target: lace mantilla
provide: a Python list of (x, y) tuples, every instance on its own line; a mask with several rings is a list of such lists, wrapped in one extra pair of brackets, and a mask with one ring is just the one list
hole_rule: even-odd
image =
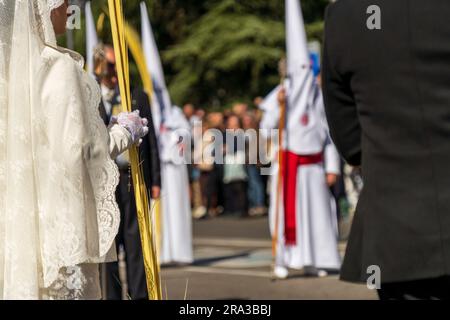
[(49, 11), (50, 11), (59, 7), (64, 3), (64, 0), (47, 0), (47, 4)]
[(119, 181), (118, 169), (110, 156), (109, 132), (99, 116), (100, 89), (96, 81), (83, 71), (81, 61), (71, 52), (57, 49), (47, 0), (0, 0), (0, 240), (0, 299), (80, 299), (99, 296), (97, 263), (111, 261), (115, 236), (118, 230), (120, 215), (114, 195)]
[[(37, 29), (35, 30), (43, 42), (44, 43), (53, 47), (57, 46), (56, 38), (51, 21), (51, 1), (62, 1), (60, 0), (42, 0), (40, 1), (32, 1), (34, 8), (35, 18), (36, 22), (34, 25)], [(17, 0), (20, 2), (24, 2), (29, 0)], [(53, 5), (57, 4), (55, 2)]]
[[(60, 70), (71, 69), (74, 73), (73, 78), (65, 79), (74, 83), (73, 88), (69, 87), (69, 91), (75, 91), (67, 100), (67, 106), (61, 105), (56, 108), (67, 108), (67, 116), (72, 124), (73, 135), (68, 135), (65, 142), (69, 153), (78, 154), (83, 150), (83, 159), (76, 157), (72, 160), (70, 156), (65, 160), (56, 161), (51, 159), (48, 178), (51, 184), (58, 189), (60, 201), (64, 204), (57, 215), (52, 218), (54, 210), (45, 207), (40, 209), (41, 222), (47, 233), (51, 235), (58, 235), (58, 238), (50, 237), (44, 241), (43, 252), (43, 271), (44, 287), (49, 288), (60, 276), (61, 269), (65, 267), (72, 267), (86, 263), (98, 263), (110, 261), (115, 259), (114, 241), (118, 231), (120, 222), (120, 213), (115, 198), (115, 191), (119, 182), (119, 172), (117, 166), (109, 154), (109, 134), (100, 116), (98, 109), (101, 97), (100, 88), (96, 81), (84, 71), (78, 61), (73, 61), (73, 55), (65, 50), (58, 52), (51, 48), (45, 49), (43, 68), (44, 73), (55, 64), (55, 60), (63, 59), (68, 66)], [(49, 140), (47, 127), (53, 121), (58, 121), (50, 109), (50, 114), (42, 114), (37, 117), (35, 124), (37, 135), (42, 137), (43, 145)], [(78, 203), (86, 202), (90, 197), (94, 198), (94, 206), (85, 205), (77, 208)], [(89, 222), (91, 213), (96, 215), (96, 230), (92, 230), (93, 222)], [(92, 248), (92, 237), (98, 241), (98, 248)], [(67, 160), (77, 163), (75, 167), (67, 167)], [(87, 180), (83, 176), (82, 167), (86, 167)], [(75, 215), (87, 215), (77, 220), (71, 216)], [(98, 235), (85, 235), (94, 232)], [(93, 195), (88, 195), (91, 188)], [(86, 165), (79, 164), (80, 160)], [(55, 96), (54, 100), (60, 100)]]

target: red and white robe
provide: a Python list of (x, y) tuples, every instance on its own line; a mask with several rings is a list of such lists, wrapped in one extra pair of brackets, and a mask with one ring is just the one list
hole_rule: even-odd
[[(278, 201), (279, 206), (278, 217), (278, 233), (276, 265), (296, 269), (302, 269), (306, 267), (315, 267), (319, 269), (336, 270), (340, 269), (341, 259), (338, 249), (338, 234), (337, 219), (335, 203), (326, 181), (326, 174), (340, 174), (340, 157), (328, 135), (328, 130), (323, 109), (323, 104), (320, 91), (313, 103), (309, 103), (307, 107), (300, 106), (295, 110), (288, 110), (288, 117), (290, 124), (285, 135), (291, 142), (285, 140), (283, 145), (284, 173), (283, 190)], [(263, 106), (265, 113), (261, 126), (264, 130), (277, 128), (279, 119), (279, 108), (276, 101), (277, 89), (268, 98)], [(270, 198), (270, 229), (274, 236), (279, 170), (279, 164), (275, 155), (271, 169)], [(293, 121), (297, 121), (297, 125), (293, 125)]]

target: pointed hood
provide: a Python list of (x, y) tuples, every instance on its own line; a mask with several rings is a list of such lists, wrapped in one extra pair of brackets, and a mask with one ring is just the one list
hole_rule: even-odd
[(91, 2), (87, 1), (85, 5), (86, 25), (86, 56), (87, 70), (89, 74), (94, 74), (94, 50), (98, 43), (98, 38), (97, 34), (94, 20), (91, 8)]

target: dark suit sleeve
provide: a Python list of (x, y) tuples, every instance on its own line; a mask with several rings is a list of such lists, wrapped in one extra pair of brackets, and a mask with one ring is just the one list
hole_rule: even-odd
[(133, 92), (133, 97), (135, 108), (139, 110), (141, 116), (148, 119), (149, 134), (144, 138), (139, 150), (144, 173), (144, 176), (147, 187), (161, 187), (161, 178), (160, 163), (159, 148), (152, 116), (150, 100), (147, 94), (140, 89), (135, 89)]
[(100, 100), (99, 108), (98, 108), (100, 116), (101, 117), (103, 121), (106, 126), (109, 126), (109, 121), (103, 101), (104, 100)]
[(330, 129), (331, 136), (337, 148), (343, 157), (350, 165), (357, 166), (361, 166), (361, 129), (358, 116), (356, 104), (350, 84), (351, 75), (337, 72), (335, 61), (336, 55), (340, 53), (338, 48), (333, 48), (333, 43), (330, 39), (338, 39), (336, 23), (332, 20), (336, 18), (331, 14), (333, 4), (327, 8), (325, 26), (325, 41), (323, 59), (322, 81), (324, 98), (326, 114)]

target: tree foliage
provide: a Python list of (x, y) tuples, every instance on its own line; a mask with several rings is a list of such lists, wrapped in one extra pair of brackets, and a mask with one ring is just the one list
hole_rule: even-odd
[[(250, 101), (256, 96), (265, 94), (279, 82), (277, 68), (279, 60), (285, 53), (284, 0), (146, 0), (157, 43), (160, 50), (171, 95), (175, 103), (180, 105), (189, 101), (205, 108), (225, 106), (236, 101)], [(323, 27), (323, 13), (329, 0), (301, 0), (309, 38), (321, 40)], [(139, 31), (140, 27), (139, 0), (124, 0), (125, 15), (129, 23)], [(107, 0), (93, 0), (92, 7), (96, 18), (107, 7)], [(76, 49), (84, 53), (84, 32), (78, 30), (75, 34)], [(111, 42), (108, 20), (100, 36), (106, 42)], [(131, 67), (133, 79), (138, 79), (135, 67)]]
[[(170, 87), (174, 100), (178, 102), (185, 102), (188, 98), (198, 104), (223, 106), (238, 100), (250, 101), (255, 96), (265, 94), (279, 82), (277, 71), (278, 61), (283, 56), (285, 49), (284, 1), (254, 0), (250, 1), (240, 0), (224, 0), (210, 5), (206, 13), (197, 21), (189, 27), (186, 38), (181, 42), (169, 48), (164, 55), (165, 61), (170, 64), (174, 71), (170, 83)], [(316, 1), (303, 1), (306, 21), (310, 22), (308, 29), (309, 37), (321, 38), (323, 26), (321, 19), (323, 10), (326, 2)]]

